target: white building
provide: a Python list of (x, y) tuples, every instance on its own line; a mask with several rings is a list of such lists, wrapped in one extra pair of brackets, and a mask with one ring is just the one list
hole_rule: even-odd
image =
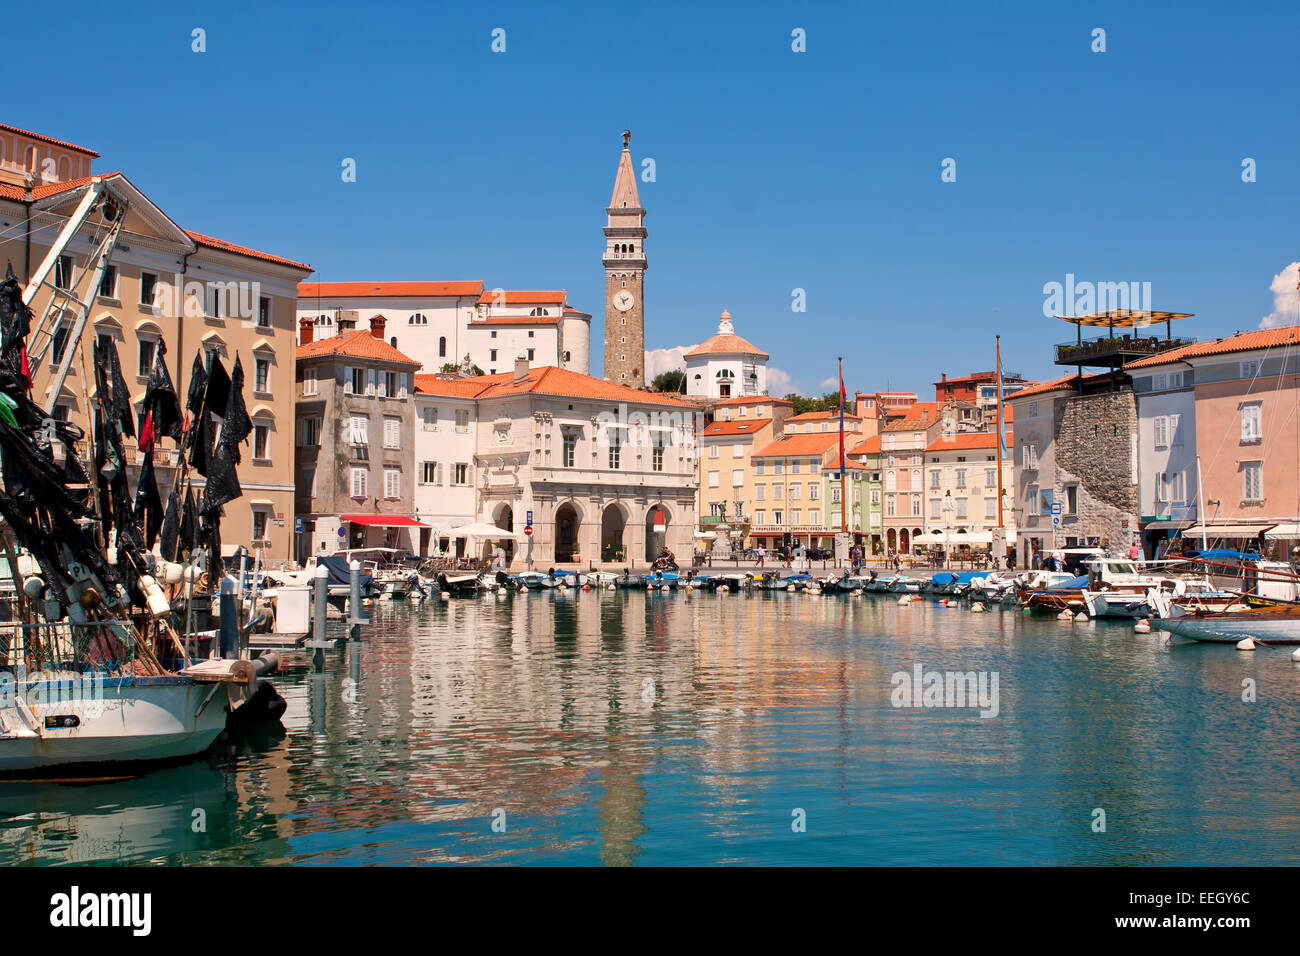
[(475, 486), (475, 458), (477, 439), (477, 405), (473, 396), (484, 388), (482, 378), (441, 378), (431, 374), (415, 375), (415, 413), (413, 459), (415, 518), (432, 529), (421, 536), (419, 554), (445, 552), (455, 539), (447, 533), (451, 529), (473, 523), (477, 512), (477, 496)]
[(1153, 522), (1160, 523), (1162, 529), (1174, 532), (1198, 519), (1196, 486), (1196, 461), (1197, 457), (1195, 392), (1187, 363), (1179, 361), (1159, 363), (1154, 358), (1142, 361), (1143, 369), (1131, 371), (1134, 392), (1137, 400), (1139, 440), (1138, 455), (1140, 509), (1144, 526), (1150, 528)]
[(760, 395), (767, 393), (766, 366), (769, 355), (736, 334), (731, 315), (724, 310), (721, 315), (717, 334), (685, 353), (687, 386), (686, 394), (692, 398), (721, 399)]
[(365, 328), (374, 315), (384, 317), (389, 343), (421, 363), (425, 373), (436, 373), (446, 364), (460, 365), (467, 360), (491, 375), (511, 368), (515, 355), (526, 354), (534, 364), (551, 365), (588, 374), (590, 351), (590, 315), (570, 307), (564, 290), (523, 291), (485, 288), (481, 281), (448, 282), (302, 282), (298, 288), (298, 318), (310, 320), (317, 340), (355, 328)]

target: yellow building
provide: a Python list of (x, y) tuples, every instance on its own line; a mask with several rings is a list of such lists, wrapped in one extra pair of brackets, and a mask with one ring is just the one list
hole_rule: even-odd
[[(166, 360), (183, 403), (196, 350), (220, 356), (229, 371), (238, 355), (246, 373), (245, 398), (254, 429), (237, 472), (244, 496), (226, 505), (221, 534), (226, 545), (260, 547), (268, 560), (290, 559), (294, 521), (294, 457), (295, 320), (297, 283), (313, 271), (308, 265), (187, 230), (172, 220), (121, 172), (97, 174), (130, 205), (114, 254), (94, 299), (80, 345), (55, 406), (56, 415), (87, 426), (87, 403), (94, 386), (90, 355), (96, 335), (115, 341), (137, 412), (160, 341), (167, 346)], [(9, 262), (22, 285), (37, 268), (90, 185), (95, 151), (0, 123), (0, 262)], [(82, 231), (47, 280), (69, 289), (82, 277), (92, 248)], [(68, 344), (56, 334), (44, 362), (32, 368), (35, 401), (48, 400), (56, 358)], [(175, 480), (177, 452), (168, 439), (154, 452), (159, 486), (165, 499)], [(39, 317), (54, 293), (45, 285), (31, 304)], [(60, 330), (70, 328), (74, 313), (65, 309)], [(133, 489), (138, 465), (132, 460), (130, 479)], [(136, 454), (134, 443), (127, 439), (128, 459)], [(89, 223), (106, 227), (97, 212)], [(196, 475), (196, 494), (203, 480)]]
[(732, 530), (747, 534), (751, 527), (755, 485), (752, 455), (778, 437), (793, 407), (790, 401), (761, 395), (720, 400), (712, 404), (714, 420), (698, 430), (699, 496), (697, 510), (701, 530), (707, 532), (722, 522), (723, 511)]

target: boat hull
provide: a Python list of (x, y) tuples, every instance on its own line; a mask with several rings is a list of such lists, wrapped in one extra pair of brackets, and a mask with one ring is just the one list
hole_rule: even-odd
[[(198, 683), (185, 676), (104, 680), (103, 691), (68, 701), (67, 691), (48, 681), (23, 682), (22, 705), (10, 699), (0, 711), (3, 732), (0, 736), (0, 774), (15, 774), (67, 766), (171, 760), (196, 756), (207, 750), (225, 727), (228, 705), (228, 692), (222, 684)], [(46, 717), (76, 717), (77, 727), (45, 728)]]
[(1259, 617), (1248, 612), (1222, 614), (1192, 615), (1155, 620), (1151, 622), (1156, 627), (1186, 641), (1205, 643), (1236, 643), (1250, 637), (1267, 644), (1300, 644), (1300, 620), (1295, 617)]

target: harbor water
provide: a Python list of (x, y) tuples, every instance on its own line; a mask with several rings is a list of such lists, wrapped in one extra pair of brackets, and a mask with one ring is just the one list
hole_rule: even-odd
[[(0, 783), (0, 861), (6, 865), (84, 863), (234, 864), (919, 865), (1243, 865), (1300, 863), (1300, 761), (1294, 735), (1300, 720), (1300, 671), (1287, 648), (1167, 645), (1161, 633), (1136, 634), (1129, 623), (1070, 623), (997, 608), (982, 615), (925, 600), (901, 607), (894, 596), (813, 596), (775, 592), (721, 595), (624, 591), (541, 592), (424, 603), (376, 602), (360, 642), (339, 644), (317, 673), (309, 653), (290, 653), (273, 683), (289, 703), (283, 726), (219, 744), (202, 759), (111, 781)], [(977, 675), (984, 700), (953, 698), (945, 672)], [(932, 706), (913, 693), (931, 671), (942, 679)]]

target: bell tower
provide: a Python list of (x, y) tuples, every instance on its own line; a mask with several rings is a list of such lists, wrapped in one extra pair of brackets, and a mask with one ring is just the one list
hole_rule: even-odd
[(631, 132), (624, 130), (623, 145), (610, 204), (607, 209), (606, 244), (602, 262), (606, 272), (604, 378), (609, 381), (634, 387), (645, 386), (644, 355), (645, 350), (643, 283), (647, 263), (643, 243), (647, 234), (643, 224), (645, 213), (639, 202), (635, 173), (629, 149)]

